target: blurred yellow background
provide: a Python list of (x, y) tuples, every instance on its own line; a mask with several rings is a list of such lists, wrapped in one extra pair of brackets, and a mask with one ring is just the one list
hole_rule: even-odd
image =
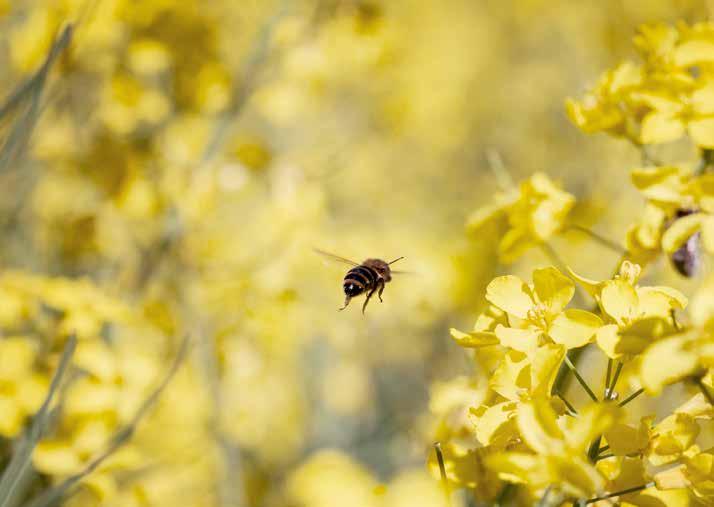
[[(67, 337), (76, 332), (75, 376), (65, 389), (62, 415), (33, 454), (39, 488), (81, 471), (131, 417), (165, 374), (184, 336), (190, 336), (189, 355), (129, 444), (88, 477), (67, 504), (79, 506), (438, 506), (444, 501), (425, 464), (432, 439), (429, 393), (432, 384), (470, 371), (471, 361), (449, 339), (448, 327), (468, 328), (483, 305), (483, 288), (499, 272), (495, 241), (465, 235), (464, 222), (499, 189), (498, 175), (519, 179), (543, 170), (579, 198), (574, 220), (618, 241), (643, 202), (626, 182), (641, 154), (625, 142), (579, 133), (565, 115), (564, 101), (591, 86), (602, 71), (631, 56), (634, 28), (644, 23), (706, 20), (711, 14), (705, 0), (394, 0), (250, 1), (92, 0), (0, 1), (0, 84), (6, 99), (40, 70), (55, 39), (69, 22), (75, 27), (70, 44), (12, 110), (2, 110), (0, 173), (0, 331), (3, 337), (0, 408), (3, 460), (41, 402)], [(396, 277), (362, 315), (358, 300), (341, 313), (343, 276), (347, 268), (314, 254), (313, 247), (354, 259), (407, 257), (398, 267), (415, 273)], [(575, 270), (596, 278), (608, 277), (618, 257), (574, 232), (557, 244), (560, 254)], [(535, 249), (508, 271), (522, 274), (547, 260)], [(687, 284), (670, 273), (670, 283), (681, 288)], [(434, 395), (431, 410), (447, 402)]]

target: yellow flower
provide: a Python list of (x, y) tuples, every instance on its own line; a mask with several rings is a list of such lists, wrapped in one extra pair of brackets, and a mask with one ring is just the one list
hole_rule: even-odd
[(580, 101), (569, 100), (566, 105), (571, 120), (582, 130), (589, 133), (603, 131), (615, 136), (628, 138), (636, 144), (656, 144), (674, 141), (687, 134), (697, 146), (704, 148), (714, 147), (714, 85), (709, 72), (699, 72), (696, 78), (691, 69), (696, 66), (709, 65), (712, 60), (706, 51), (714, 46), (714, 25), (708, 23), (688, 27), (682, 24), (675, 28), (664, 25), (643, 26), (634, 41), (644, 62), (642, 65), (626, 62), (605, 73), (596, 86)]
[(508, 275), (496, 278), (487, 287), (486, 297), (489, 302), (508, 314), (510, 326), (498, 324), (494, 332), (501, 344), (512, 349), (529, 354), (539, 346), (550, 341), (569, 349), (580, 347), (590, 342), (598, 328), (602, 326), (602, 320), (592, 313), (578, 309), (565, 309), (575, 293), (575, 283), (552, 266), (533, 271), (533, 285), (528, 285), (516, 276)]
[(496, 204), (478, 209), (469, 219), (467, 226), (470, 232), (476, 234), (489, 223), (497, 222), (508, 227), (499, 244), (499, 256), (502, 262), (508, 263), (513, 262), (529, 249), (545, 242), (563, 228), (564, 221), (575, 203), (575, 197), (564, 191), (545, 174), (538, 172), (522, 183), (519, 189), (496, 195)]
[(689, 333), (670, 337), (656, 342), (649, 346), (642, 354), (640, 366), (640, 377), (644, 388), (651, 394), (659, 394), (664, 386), (670, 384), (697, 373), (704, 369), (714, 367), (714, 336), (707, 332), (703, 333), (694, 330)]
[(519, 437), (515, 424), (515, 417), (520, 404), (536, 398), (544, 398), (549, 396), (560, 365), (565, 355), (563, 347), (553, 344), (547, 344), (538, 348), (529, 358), (523, 353), (513, 350), (507, 353), (489, 380), (489, 388), (501, 397), (484, 404), (470, 409), (471, 418), (476, 430), (476, 438), (484, 445), (504, 447), (517, 441)]
[(495, 328), (499, 325), (508, 325), (506, 313), (495, 306), (489, 305), (487, 311), (479, 315), (472, 331), (465, 333), (454, 328), (450, 329), (451, 336), (458, 345), (467, 348), (476, 348), (498, 344), (499, 341), (495, 333)]
[(649, 448), (646, 455), (650, 463), (655, 466), (671, 463), (689, 454), (696, 448), (695, 443), (701, 429), (696, 419), (712, 419), (712, 408), (704, 398), (702, 394), (698, 394), (674, 410), (673, 414), (665, 418), (652, 429), (652, 436)]
[(576, 279), (596, 300), (606, 321), (605, 325), (597, 330), (596, 339), (599, 347), (612, 359), (629, 358), (642, 352), (652, 340), (672, 334), (678, 330), (672, 316), (673, 310), (682, 309), (687, 305), (687, 298), (677, 290), (664, 286), (648, 287), (641, 287), (637, 285), (641, 270), (639, 265), (626, 261), (621, 266), (618, 274), (613, 279), (600, 282), (586, 279), (570, 271)]
[(643, 79), (642, 67), (626, 62), (603, 74), (595, 87), (585, 95), (581, 102), (569, 98), (566, 102), (566, 110), (572, 122), (585, 133), (593, 133), (603, 131), (618, 137), (622, 136), (635, 139), (637, 135), (631, 121), (630, 116), (635, 114), (634, 108), (627, 100), (631, 92), (641, 86)]
[(487, 466), (498, 473), (503, 480), (526, 484), (532, 490), (541, 490), (546, 487), (552, 486), (566, 496), (579, 498), (588, 497), (603, 489), (605, 482), (604, 478), (588, 460), (585, 454), (586, 449), (591, 440), (614, 424), (619, 417), (616, 409), (613, 405), (592, 404), (583, 409), (576, 419), (560, 415), (560, 420), (548, 400), (541, 398), (522, 404), (518, 407), (516, 419), (518, 431), (528, 450), (514, 452), (510, 451), (497, 453), (486, 459)]
[(709, 449), (705, 451), (699, 451), (698, 446), (694, 446), (689, 455), (683, 458), (683, 463), (673, 468), (660, 472), (654, 476), (657, 487), (664, 490), (673, 489), (685, 489), (690, 491), (708, 506), (714, 501), (714, 449)]

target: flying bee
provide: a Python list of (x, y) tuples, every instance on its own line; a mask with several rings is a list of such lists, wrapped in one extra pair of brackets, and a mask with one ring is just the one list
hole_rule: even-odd
[(381, 303), (382, 301), (382, 296), (386, 283), (390, 282), (393, 274), (404, 272), (394, 271), (389, 266), (405, 257), (400, 257), (390, 262), (374, 258), (367, 259), (360, 264), (349, 259), (316, 249), (317, 254), (318, 253), (334, 260), (348, 264), (353, 266), (346, 274), (343, 280), (343, 289), (346, 297), (344, 306), (338, 309), (343, 311), (348, 305), (351, 299), (365, 293), (366, 297), (361, 311), (364, 313), (368, 302), (376, 291)]

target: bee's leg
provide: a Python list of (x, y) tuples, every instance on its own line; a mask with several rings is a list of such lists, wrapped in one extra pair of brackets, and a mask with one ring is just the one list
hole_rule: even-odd
[(376, 284), (375, 286), (368, 294), (363, 305), (362, 312), (364, 315), (366, 307), (370, 299), (374, 293), (377, 289), (377, 288)]
[(349, 297), (348, 295), (345, 300), (344, 306), (338, 309), (338, 311), (341, 311), (345, 309), (348, 305), (351, 299), (350, 295)]
[(382, 295), (383, 292), (386, 284), (384, 280), (380, 280), (379, 284), (379, 288), (378, 295), (380, 302), (383, 302)]

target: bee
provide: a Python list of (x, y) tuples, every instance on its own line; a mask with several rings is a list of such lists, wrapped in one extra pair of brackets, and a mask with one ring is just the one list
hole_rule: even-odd
[[(676, 270), (682, 275), (689, 278), (696, 276), (700, 269), (701, 265), (701, 234), (698, 232), (688, 238), (680, 248), (671, 254), (670, 259)], [(680, 218), (693, 214), (697, 210), (685, 209), (678, 209), (672, 222)]]
[(386, 283), (390, 282), (392, 278), (392, 274), (404, 273), (400, 271), (395, 271), (390, 268), (390, 265), (405, 258), (400, 257), (388, 263), (382, 259), (370, 258), (360, 264), (349, 259), (316, 249), (316, 252), (333, 260), (345, 263), (353, 266), (346, 274), (343, 280), (343, 289), (346, 297), (344, 305), (338, 311), (344, 310), (348, 305), (351, 299), (362, 294), (366, 294), (366, 298), (362, 307), (362, 312), (364, 313), (367, 305), (376, 291), (381, 303), (382, 301), (382, 296)]

